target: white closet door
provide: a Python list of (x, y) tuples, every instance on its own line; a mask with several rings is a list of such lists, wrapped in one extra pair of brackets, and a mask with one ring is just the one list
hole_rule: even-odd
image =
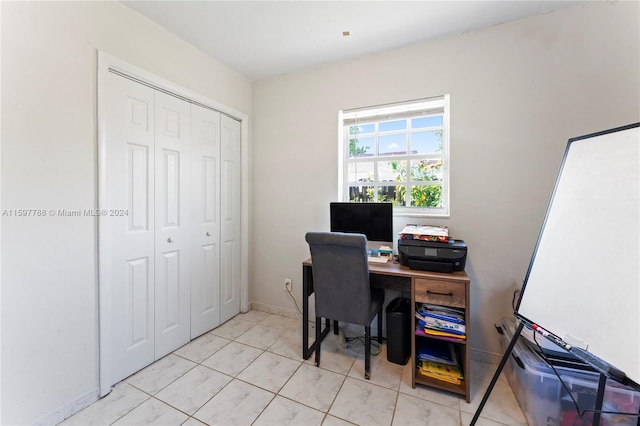
[(190, 258), (189, 247), (190, 243), (188, 197), (189, 189), (188, 185), (190, 154), (190, 106), (187, 102), (161, 92), (155, 91), (155, 265), (155, 354), (156, 360), (188, 342), (190, 338)]
[(100, 274), (110, 291), (105, 294), (101, 293), (100, 308), (107, 311), (109, 321), (101, 330), (102, 336), (101, 341), (107, 347), (106, 368), (102, 371), (108, 375), (100, 379), (112, 385), (154, 361), (154, 240), (155, 236), (154, 213), (154, 90), (119, 76), (109, 73), (106, 106), (106, 167), (107, 179), (101, 183), (105, 195), (102, 209), (128, 211), (127, 216), (104, 215), (99, 217), (101, 241), (100, 260)]
[(100, 339), (100, 395), (105, 395), (113, 385), (236, 315), (240, 311), (241, 179), (240, 135), (241, 123), (220, 113), (201, 107), (103, 69), (100, 75), (99, 110), (99, 207), (108, 213), (99, 217)]
[(193, 242), (194, 252), (192, 258), (191, 303), (191, 338), (195, 338), (220, 324), (220, 205), (219, 201), (220, 197), (220, 113), (195, 105), (191, 105), (191, 149), (192, 203), (191, 216), (193, 223)]
[(241, 176), (240, 135), (241, 123), (223, 114), (221, 120), (221, 195), (220, 199), (221, 207), (221, 214), (220, 218), (221, 226), (221, 322), (226, 321), (240, 312), (240, 249), (241, 237), (240, 233), (241, 189)]

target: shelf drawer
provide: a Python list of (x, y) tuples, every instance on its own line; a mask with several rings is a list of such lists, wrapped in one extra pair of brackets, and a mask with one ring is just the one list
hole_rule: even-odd
[(449, 281), (432, 280), (423, 278), (415, 278), (415, 302), (428, 303), (460, 308), (465, 308), (466, 304), (465, 289), (464, 283), (457, 283)]

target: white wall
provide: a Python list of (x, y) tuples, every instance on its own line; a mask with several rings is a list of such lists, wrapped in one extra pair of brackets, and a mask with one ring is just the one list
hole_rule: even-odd
[(471, 279), (471, 346), (475, 358), (493, 360), (500, 351), (499, 338), (493, 326), (511, 313), (512, 292), (522, 284), (568, 138), (638, 121), (640, 117), (640, 27), (638, 2), (596, 2), (466, 34), (422, 43), (376, 55), (256, 82), (253, 88), (253, 199), (254, 203), (250, 301), (292, 312), (293, 305), (282, 291), (283, 278), (292, 276), (297, 300), (301, 301), (301, 261), (309, 255), (303, 236), (307, 230), (328, 230), (328, 204), (337, 198), (337, 110), (451, 94), (451, 218), (436, 220), (396, 217), (394, 226), (398, 232), (405, 223), (425, 223), (449, 226), (452, 236), (467, 241), (469, 252), (466, 270)]
[[(2, 2), (1, 28), (2, 32), (2, 209), (89, 209), (97, 207), (96, 126), (96, 72), (97, 50), (102, 50), (139, 67), (245, 114), (251, 113), (251, 82), (162, 29), (119, 2)], [(98, 395), (98, 304), (96, 219), (88, 217), (6, 217), (2, 218), (2, 277), (1, 336), (2, 424), (55, 423)]]

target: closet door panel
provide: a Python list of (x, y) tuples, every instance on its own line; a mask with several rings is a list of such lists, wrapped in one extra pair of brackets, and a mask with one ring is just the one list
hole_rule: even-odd
[(155, 91), (155, 231), (156, 235), (155, 244), (155, 354), (156, 360), (188, 342), (190, 337), (190, 285), (189, 250), (190, 244), (188, 196), (190, 133), (190, 107), (188, 103), (177, 98)]
[(100, 270), (101, 278), (111, 291), (101, 295), (101, 309), (110, 312), (108, 324), (101, 329), (101, 342), (109, 355), (105, 357), (106, 367), (100, 380), (110, 384), (118, 382), (154, 361), (154, 219), (153, 214), (154, 196), (154, 90), (110, 73), (108, 79), (109, 90), (106, 99), (106, 144), (104, 150), (106, 159), (105, 178), (102, 183), (101, 209), (126, 211), (125, 216), (99, 215), (99, 226), (101, 238), (100, 251)]
[(129, 232), (135, 232), (139, 231), (147, 239), (153, 231), (153, 227), (150, 223), (153, 214), (150, 201), (152, 198), (151, 182), (152, 166), (151, 161), (153, 148), (147, 145), (136, 143), (127, 143), (126, 149), (127, 153), (126, 157), (127, 161), (127, 186), (128, 228)]
[(221, 322), (224, 322), (239, 313), (240, 307), (240, 206), (240, 181), (241, 177), (240, 170), (240, 135), (241, 123), (227, 116), (221, 115), (221, 194), (220, 201), (221, 205), (220, 238), (222, 248), (221, 279)]
[(148, 296), (148, 290), (153, 284), (150, 278), (150, 260), (147, 256), (139, 259), (131, 259), (127, 261), (128, 273), (126, 307), (126, 321), (129, 326), (128, 339), (126, 346), (125, 351), (130, 351), (134, 350), (139, 346), (143, 346), (147, 344), (152, 340), (150, 330), (153, 328), (149, 321), (152, 310), (152, 305)]
[(212, 329), (220, 324), (220, 190), (220, 170), (219, 166), (220, 150), (220, 113), (195, 105), (191, 105), (192, 141), (191, 145), (192, 183), (191, 188), (193, 194), (191, 216), (193, 223), (192, 241), (195, 252), (193, 258), (192, 270), (191, 321), (191, 337), (194, 338)]

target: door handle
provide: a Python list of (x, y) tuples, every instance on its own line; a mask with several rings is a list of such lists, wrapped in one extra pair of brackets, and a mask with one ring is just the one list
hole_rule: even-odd
[(206, 236), (211, 236), (211, 232), (206, 232)]
[(167, 240), (168, 243), (171, 243), (175, 240), (171, 237), (169, 237)]

